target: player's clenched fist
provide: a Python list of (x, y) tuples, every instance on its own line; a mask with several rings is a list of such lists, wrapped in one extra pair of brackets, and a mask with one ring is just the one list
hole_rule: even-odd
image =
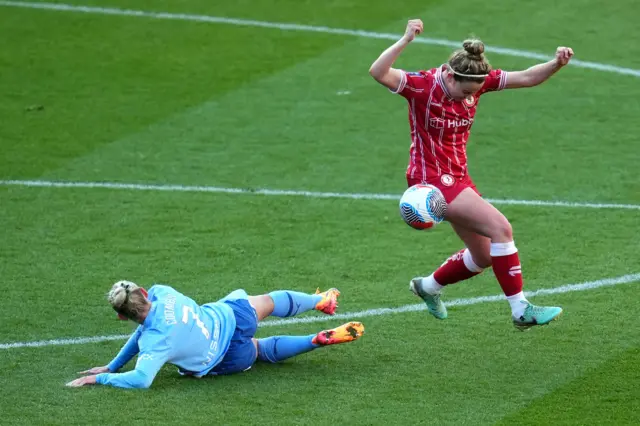
[(419, 19), (415, 19), (413, 20), (409, 20), (407, 26), (405, 33), (403, 37), (408, 43), (414, 40), (415, 36), (423, 32), (423, 22)]
[(573, 57), (574, 53), (572, 49), (568, 47), (558, 47), (556, 51), (556, 59), (559, 65), (563, 66), (568, 64), (571, 58)]

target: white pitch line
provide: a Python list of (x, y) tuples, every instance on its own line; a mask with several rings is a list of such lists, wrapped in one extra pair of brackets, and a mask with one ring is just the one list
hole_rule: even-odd
[[(372, 193), (354, 193), (320, 192), (293, 190), (261, 189), (231, 188), (211, 186), (204, 186), (145, 184), (109, 182), (78, 182), (34, 180), (0, 180), (0, 186), (42, 187), (49, 188), (109, 189), (114, 190), (182, 192), (237, 194), (275, 196), (295, 196), (313, 198), (332, 198), (366, 200), (399, 200), (400, 195), (396, 194)], [(486, 198), (489, 202), (499, 205), (516, 205), (550, 207), (573, 208), (614, 209), (640, 210), (640, 204), (591, 203), (562, 201), (527, 200), (507, 199), (496, 199)]]
[[(329, 316), (313, 316), (266, 321), (259, 324), (261, 328), (267, 327), (324, 322), (336, 320), (356, 320), (361, 318), (409, 312), (421, 311), (426, 309), (425, 304), (421, 303), (392, 308), (378, 308), (355, 312), (345, 313)], [(528, 298), (539, 296), (576, 292), (631, 283), (640, 281), (640, 273), (636, 273), (617, 277), (566, 285), (557, 287), (524, 292)], [(0, 344), (0, 349), (32, 348), (65, 345), (93, 343), (127, 339), (130, 335), (113, 335), (109, 336), (102, 336), (60, 339), (26, 342), (16, 342)], [(496, 295), (459, 299), (455, 299), (444, 303), (448, 307), (465, 306), (505, 300), (505, 295)]]
[[(289, 31), (299, 31), (312, 32), (368, 38), (391, 40), (398, 40), (402, 35), (360, 30), (333, 28), (324, 26), (315, 26), (299, 24), (271, 22), (205, 15), (147, 11), (104, 7), (99, 7), (56, 3), (9, 1), (0, 1), (0, 6), (38, 9), (92, 14), (126, 16), (166, 20), (191, 21), (209, 23), (268, 28)], [(573, 59), (570, 64), (577, 67), (640, 77), (640, 70), (600, 63)], [(549, 60), (552, 56), (523, 50), (499, 47), (487, 47), (487, 52), (510, 56), (541, 60)], [(414, 43), (443, 46), (453, 48), (460, 48), (460, 42), (451, 40), (423, 37), (415, 38)]]
[[(423, 303), (391, 308), (379, 308), (356, 312), (339, 314), (332, 316), (312, 316), (299, 318), (272, 320), (261, 323), (260, 326), (276, 326), (292, 324), (301, 324), (323, 322), (339, 319), (347, 320), (373, 316), (379, 316), (398, 313), (421, 311), (426, 309), (426, 305)], [(525, 296), (528, 298), (539, 296), (582, 291), (605, 287), (631, 283), (640, 281), (640, 273), (636, 273), (623, 276), (592, 281), (575, 284), (568, 284), (553, 288), (541, 289), (533, 291), (525, 291)], [(465, 306), (506, 300), (503, 294), (498, 295), (484, 296), (470, 298), (456, 299), (443, 303), (448, 307)]]
[(27, 342), (19, 342), (0, 344), (0, 349), (7, 349), (24, 348), (26, 347), (33, 348), (49, 346), (70, 345), (77, 344), (96, 343), (101, 342), (127, 339), (131, 335), (111, 335), (109, 336), (100, 336), (79, 338), (57, 339)]

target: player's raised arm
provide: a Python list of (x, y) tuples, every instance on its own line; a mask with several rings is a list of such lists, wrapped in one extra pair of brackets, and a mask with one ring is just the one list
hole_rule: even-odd
[(556, 57), (551, 61), (533, 66), (523, 71), (509, 72), (506, 84), (506, 89), (517, 88), (534, 87), (544, 82), (560, 69), (569, 63), (574, 54), (572, 49), (568, 47), (558, 47), (556, 53)]
[(407, 26), (405, 33), (401, 39), (385, 50), (371, 66), (369, 72), (372, 77), (381, 84), (392, 90), (396, 90), (400, 85), (402, 78), (402, 71), (391, 67), (400, 54), (409, 43), (414, 40), (415, 36), (419, 34), (423, 31), (423, 24), (421, 20), (416, 19), (414, 20), (409, 20)]

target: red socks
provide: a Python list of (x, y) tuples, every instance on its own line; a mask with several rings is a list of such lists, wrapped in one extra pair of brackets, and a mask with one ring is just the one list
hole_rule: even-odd
[(513, 241), (506, 243), (491, 243), (490, 253), (492, 257), (492, 264), (494, 273), (504, 293), (507, 297), (515, 295), (523, 291), (523, 283), (520, 263), (516, 247)]
[[(506, 243), (491, 243), (490, 253), (492, 258), (492, 265), (494, 273), (505, 295), (511, 306), (513, 316), (518, 319), (524, 310), (526, 299), (522, 291), (523, 283), (520, 263), (517, 249), (513, 241)], [(421, 284), (424, 290), (431, 294), (439, 293), (444, 286), (468, 279), (480, 273), (484, 270), (475, 264), (468, 249), (463, 249), (449, 258), (431, 275), (422, 279)]]
[(443, 286), (456, 283), (470, 278), (478, 274), (484, 270), (474, 263), (469, 250), (465, 248), (449, 258), (434, 272), (433, 277), (437, 283)]

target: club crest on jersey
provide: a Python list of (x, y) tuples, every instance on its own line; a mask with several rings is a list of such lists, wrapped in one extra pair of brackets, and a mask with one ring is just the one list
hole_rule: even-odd
[(445, 174), (444, 173), (441, 177), (441, 183), (445, 186), (449, 187), (453, 185), (454, 183), (454, 179), (451, 175)]
[(469, 107), (471, 107), (475, 104), (476, 100), (476, 99), (472, 94), (464, 99), (464, 103)]
[(436, 128), (437, 129), (441, 129), (445, 127), (445, 120), (440, 118), (430, 118), (429, 123), (430, 127)]

